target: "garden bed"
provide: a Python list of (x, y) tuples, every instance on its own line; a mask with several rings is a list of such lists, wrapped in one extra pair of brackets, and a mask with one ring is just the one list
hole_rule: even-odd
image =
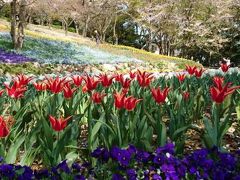
[(2, 177), (37, 178), (51, 178), (102, 179), (213, 179), (218, 179), (220, 174), (223, 179), (239, 179), (239, 142), (240, 90), (239, 82), (240, 76), (239, 69), (222, 65), (221, 69), (214, 71), (205, 71), (201, 68), (187, 66), (186, 71), (169, 75), (160, 74), (138, 71), (121, 74), (116, 73), (108, 74), (100, 73), (96, 75), (84, 74), (70, 74), (62, 76), (35, 76), (17, 75), (0, 78), (0, 109), (1, 141), (0, 154), (4, 159), (0, 167), (0, 173)]

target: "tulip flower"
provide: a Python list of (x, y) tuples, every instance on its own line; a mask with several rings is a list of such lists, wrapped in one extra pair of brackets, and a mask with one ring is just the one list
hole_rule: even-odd
[(189, 74), (192, 75), (194, 74), (197, 67), (196, 66), (192, 66), (186, 65), (186, 69)]
[(21, 85), (25, 86), (34, 78), (32, 77), (28, 77), (25, 75), (21, 74), (17, 76), (17, 79)]
[(5, 86), (7, 91), (8, 96), (10, 96), (12, 98), (16, 98), (16, 99), (20, 98), (24, 96), (24, 92), (28, 89), (27, 88), (21, 85), (20, 82), (15, 80), (14, 82), (13, 80), (13, 85), (10, 87), (8, 84), (4, 83)]
[(125, 79), (124, 79), (121, 81), (120, 82), (122, 86), (122, 88), (127, 89), (129, 89), (130, 85), (132, 80), (127, 78)]
[(42, 83), (35, 83), (37, 82), (33, 83), (34, 86), (37, 91), (43, 91), (47, 89), (47, 85), (45, 83), (41, 82)]
[(132, 70), (129, 74), (130, 78), (133, 79), (135, 78), (137, 73), (136, 72), (132, 72)]
[(225, 64), (227, 63), (222, 63), (221, 65), (221, 69), (223, 72), (227, 72), (230, 66), (230, 65)]
[(145, 87), (149, 86), (153, 78), (153, 77), (152, 73), (147, 73), (146, 71), (144, 72), (143, 73), (138, 70), (137, 79), (138, 82), (141, 87)]
[(72, 97), (74, 93), (77, 89), (75, 88), (71, 88), (71, 85), (68, 83), (66, 84), (65, 85), (63, 88), (64, 97), (67, 99), (73, 98)]
[(52, 93), (56, 94), (60, 93), (63, 89), (64, 85), (68, 82), (66, 82), (66, 78), (62, 78), (62, 79), (58, 77), (54, 78), (56, 79), (51, 78), (47, 78), (47, 89), (51, 91)]
[(152, 88), (151, 90), (152, 94), (153, 97), (158, 104), (165, 103), (166, 98), (170, 90), (169, 86), (168, 88), (167, 86), (162, 92), (159, 86), (157, 89)]
[(111, 86), (112, 82), (114, 77), (112, 76), (113, 77), (109, 77), (109, 76), (105, 74), (102, 74), (98, 76), (99, 83), (100, 81), (103, 87), (107, 87)]
[(214, 101), (219, 104), (221, 104), (228, 95), (233, 93), (235, 90), (240, 88), (240, 86), (230, 87), (231, 85), (231, 83), (227, 83), (225, 86), (218, 84), (218, 87), (213, 87), (215, 86), (210, 87), (210, 93), (213, 101)]
[(142, 99), (137, 99), (132, 96), (125, 98), (124, 103), (124, 108), (129, 111), (132, 111), (136, 106)]
[(9, 132), (9, 130), (6, 123), (3, 118), (3, 117), (0, 116), (0, 138), (4, 138), (4, 137), (8, 136)]
[(87, 76), (83, 78), (86, 84), (85, 85), (86, 91), (91, 91), (95, 89), (96, 89), (97, 86), (99, 82), (98, 80), (96, 81), (94, 77), (91, 77), (87, 75)]
[(120, 93), (115, 93), (114, 95), (114, 99), (115, 107), (119, 109), (120, 109), (124, 108), (124, 104), (125, 98), (126, 93), (122, 93), (124, 92)]
[(93, 93), (91, 98), (94, 103), (99, 104), (101, 103), (103, 99), (106, 95), (105, 93), (93, 92), (95, 93)]
[(175, 77), (177, 77), (180, 83), (184, 81), (186, 76), (186, 74), (179, 74)]
[(78, 75), (74, 75), (76, 76), (72, 76), (72, 79), (74, 83), (77, 87), (80, 87), (82, 83), (83, 77)]
[(183, 98), (185, 101), (189, 100), (190, 96), (190, 93), (186, 91), (187, 92), (183, 92), (183, 93), (182, 96), (183, 94)]
[(124, 79), (123, 74), (117, 74), (113, 77), (115, 77), (115, 81), (119, 82), (123, 81), (121, 80)]
[(4, 92), (4, 89), (0, 90), (0, 98), (3, 94)]
[(205, 70), (201, 68), (202, 69), (196, 69), (194, 73), (196, 74), (194, 75), (198, 78), (201, 78), (202, 75)]
[(222, 77), (215, 76), (213, 79), (213, 81), (215, 85), (218, 89), (222, 89), (222, 86), (224, 82), (224, 78)]
[(73, 116), (70, 116), (64, 119), (62, 116), (60, 119), (56, 119), (56, 118), (50, 115), (49, 118), (52, 128), (56, 131), (59, 131), (57, 132), (64, 130), (67, 125), (67, 121)]

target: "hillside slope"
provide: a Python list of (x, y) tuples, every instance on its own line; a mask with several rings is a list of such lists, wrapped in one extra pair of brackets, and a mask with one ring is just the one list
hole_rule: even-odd
[[(153, 71), (180, 71), (185, 68), (185, 64), (194, 64), (199, 66), (201, 65), (192, 61), (175, 57), (165, 56), (156, 54), (126, 46), (106, 44), (108, 43), (97, 45), (95, 42), (88, 38), (83, 38), (82, 36), (69, 32), (67, 36), (65, 34), (63, 30), (57, 29), (49, 29), (48, 27), (29, 24), (27, 28), (26, 33), (25, 45), (20, 54), (33, 59), (39, 63), (62, 64), (90, 64), (94, 66), (101, 64), (118, 64), (125, 63), (123, 69), (146, 68)], [(12, 48), (9, 33), (9, 22), (0, 19), (0, 48), (10, 52)], [(126, 67), (126, 63), (131, 63), (130, 68)], [(116, 69), (111, 67), (110, 67), (110, 69)], [(1, 66), (5, 66), (2, 63)]]

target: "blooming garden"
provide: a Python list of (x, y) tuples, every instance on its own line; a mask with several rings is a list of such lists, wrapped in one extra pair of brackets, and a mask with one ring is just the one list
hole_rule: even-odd
[[(131, 71), (125, 74), (118, 73), (108, 74), (102, 73), (97, 75), (81, 74), (74, 74), (67, 76), (46, 76), (42, 78), (34, 77), (21, 74), (14, 76), (10, 79), (1, 78), (0, 91), (0, 133), (1, 141), (0, 154), (1, 158), (0, 171), (1, 178), (6, 179), (129, 179), (175, 179), (240, 179), (240, 158), (239, 143), (233, 148), (229, 148), (227, 135), (234, 124), (239, 120), (240, 112), (240, 73), (238, 67), (234, 70), (225, 64), (221, 64), (221, 69), (212, 74), (202, 68), (186, 65), (186, 71), (171, 76), (162, 76), (144, 71)], [(190, 148), (186, 148), (188, 140), (192, 141)], [(239, 126), (237, 125), (235, 132), (239, 132)], [(236, 141), (233, 136), (231, 141)], [(194, 140), (191, 136), (197, 136)]]

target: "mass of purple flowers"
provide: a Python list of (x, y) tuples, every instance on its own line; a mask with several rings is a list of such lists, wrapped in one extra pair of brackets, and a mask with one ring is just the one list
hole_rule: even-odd
[(0, 159), (1, 162), (0, 167), (0, 179), (4, 178), (11, 179), (27, 180), (34, 179), (68, 179), (83, 180), (87, 178), (90, 179), (104, 179), (123, 180), (127, 179), (131, 180), (142, 179), (149, 180), (147, 179), (158, 180), (164, 179), (168, 180), (191, 179), (236, 180), (240, 180), (240, 152), (232, 153), (220, 152), (217, 148), (210, 150), (204, 149), (196, 150), (191, 154), (181, 157), (174, 156), (174, 145), (170, 143), (163, 147), (159, 147), (153, 152), (148, 152), (138, 149), (131, 145), (127, 148), (122, 148), (114, 147), (108, 151), (106, 148), (98, 148), (90, 155), (98, 160), (92, 168), (89, 163), (80, 164), (78, 163), (73, 163), (72, 165), (68, 165), (66, 160), (62, 162), (58, 165), (50, 169), (36, 170), (32, 170), (30, 167), (3, 163), (3, 159)]
[(148, 180), (149, 179), (158, 180), (165, 179), (169, 180), (190, 179), (203, 179), (230, 180), (228, 179), (236, 180), (240, 180), (240, 152), (232, 153), (227, 153), (221, 152), (216, 148), (211, 150), (203, 149), (197, 150), (190, 154), (182, 157), (178, 157), (174, 155), (174, 145), (170, 143), (165, 146), (157, 148), (153, 153), (143, 151), (138, 149), (133, 146), (123, 149), (117, 147), (113, 147), (110, 151), (104, 148), (97, 148), (92, 154), (93, 157), (97, 158), (100, 166), (103, 166), (104, 163), (109, 165), (106, 170), (106, 172), (110, 170), (112, 173), (112, 179), (116, 180), (123, 179), (127, 179), (131, 180), (142, 179)]
[(30, 58), (24, 56), (13, 52), (8, 52), (1, 49), (0, 50), (0, 63), (20, 63), (29, 62), (33, 62), (34, 60)]

